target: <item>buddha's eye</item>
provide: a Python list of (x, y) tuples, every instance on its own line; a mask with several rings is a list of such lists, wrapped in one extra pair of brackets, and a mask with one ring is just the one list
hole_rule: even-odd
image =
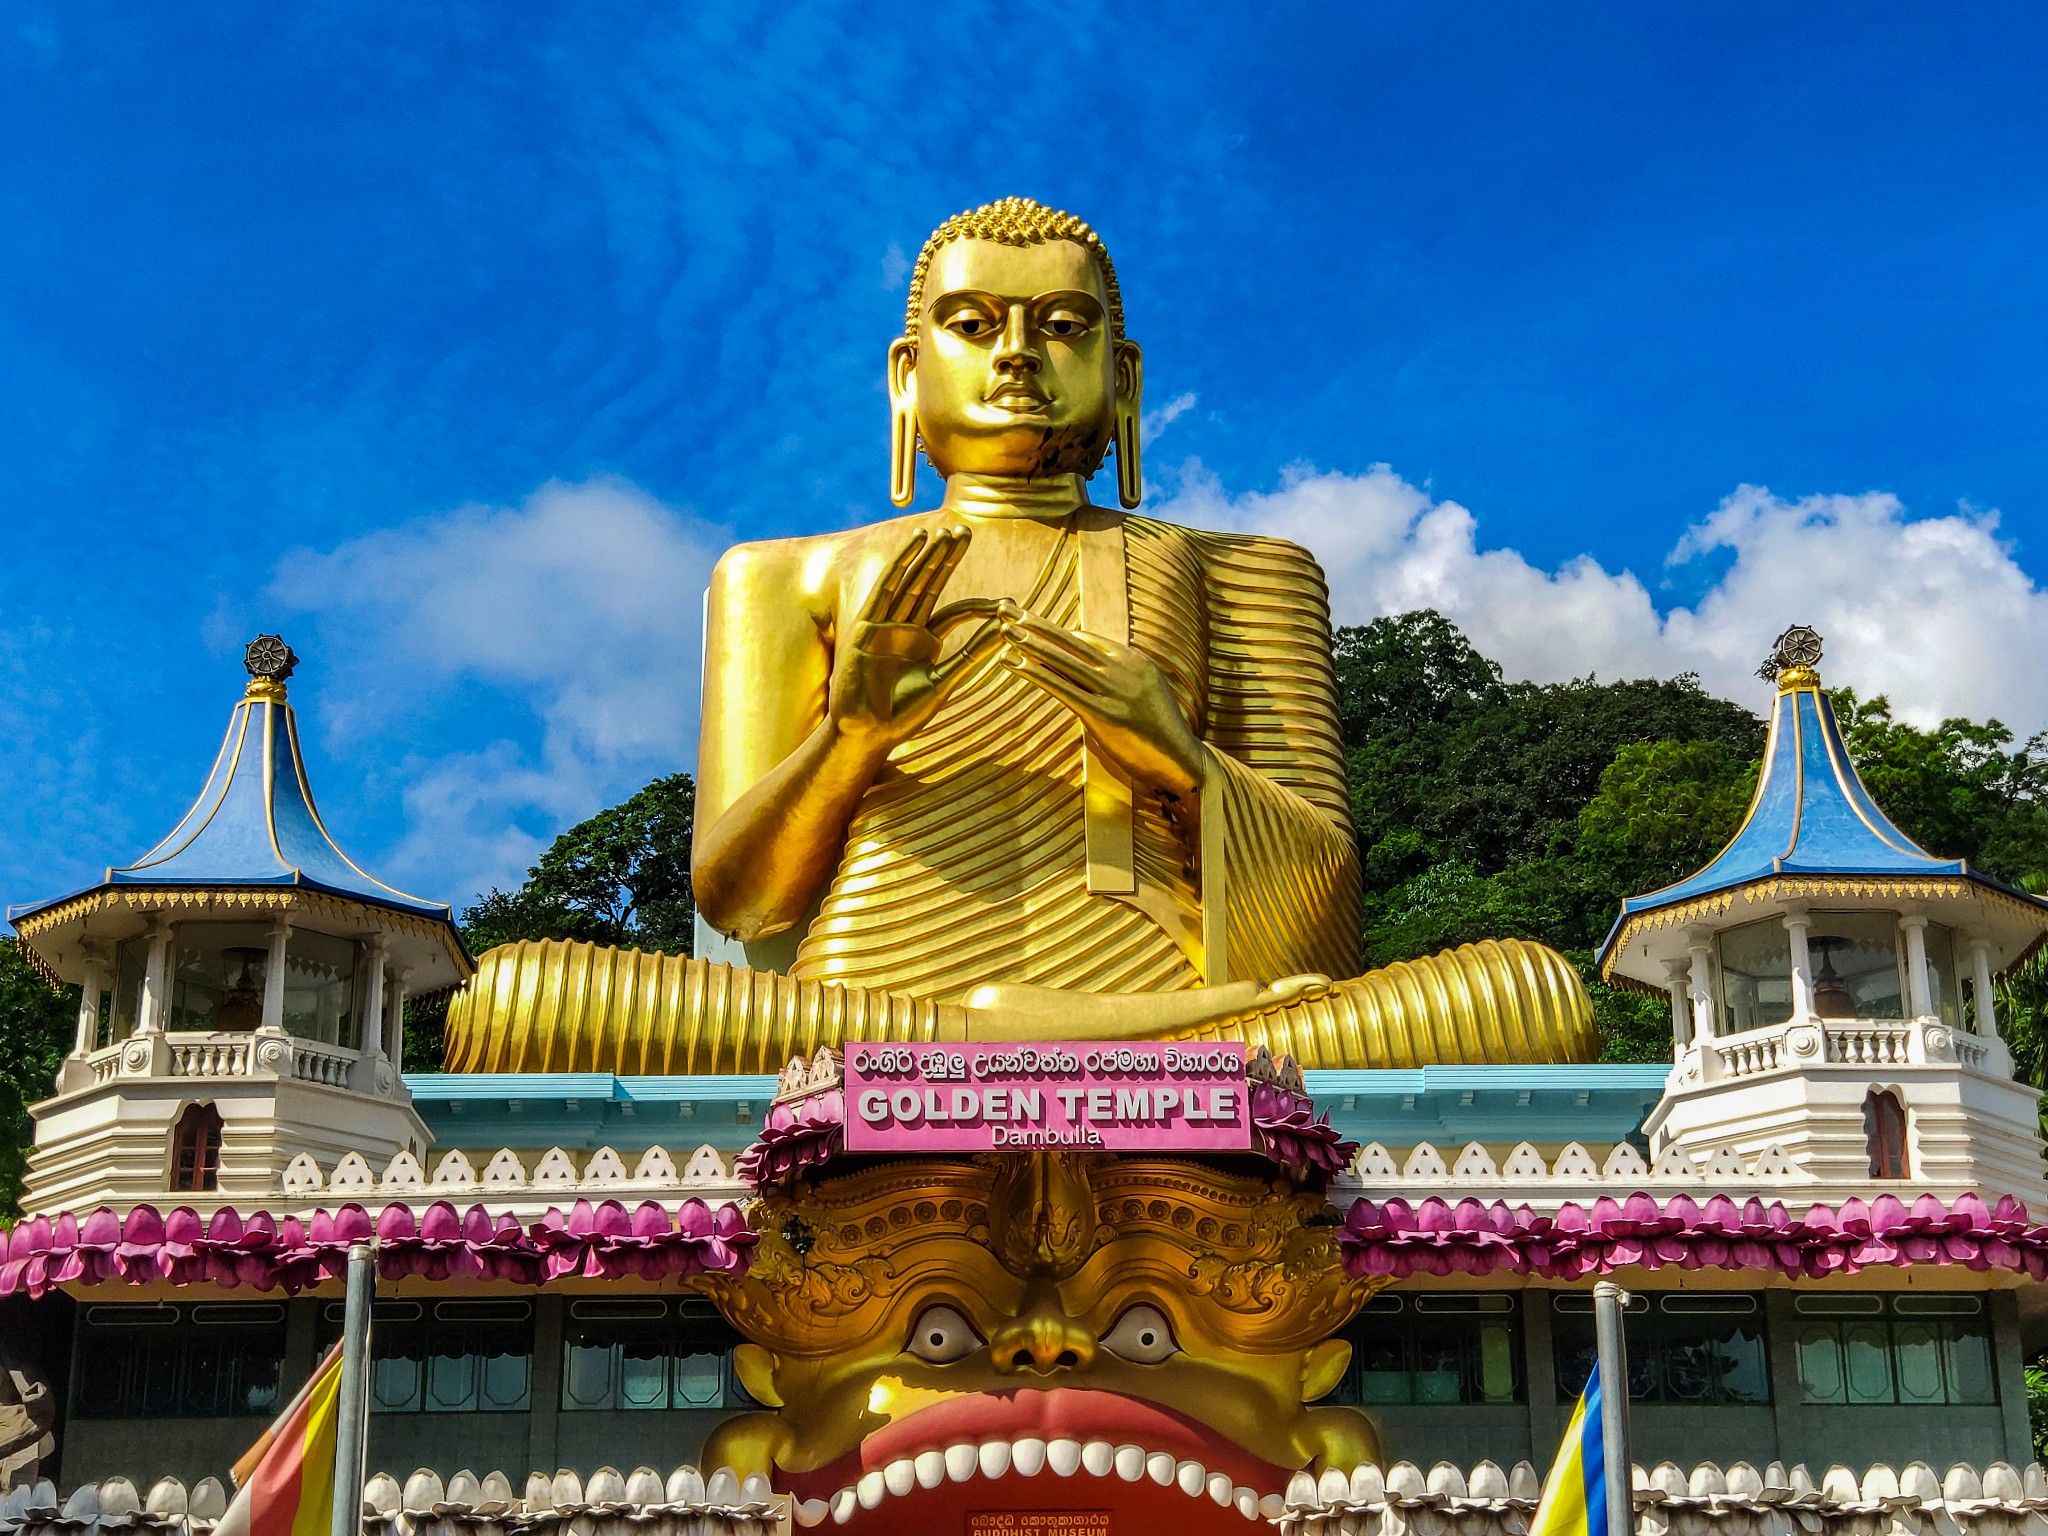
[(1160, 1363), (1179, 1351), (1168, 1321), (1157, 1308), (1147, 1304), (1138, 1304), (1127, 1309), (1103, 1338), (1102, 1343), (1109, 1350), (1129, 1362), (1148, 1365)]
[(946, 318), (943, 322), (948, 329), (961, 336), (975, 338), (992, 335), (1000, 328), (997, 320), (987, 314), (968, 309), (958, 312)]
[(1084, 334), (1089, 329), (1087, 320), (1070, 313), (1061, 312), (1048, 316), (1043, 322), (1043, 329), (1050, 335), (1061, 338), (1070, 339)]
[(906, 1351), (932, 1364), (949, 1364), (965, 1357), (981, 1345), (982, 1341), (972, 1324), (959, 1312), (948, 1304), (934, 1304), (920, 1313), (910, 1332), (906, 1347)]

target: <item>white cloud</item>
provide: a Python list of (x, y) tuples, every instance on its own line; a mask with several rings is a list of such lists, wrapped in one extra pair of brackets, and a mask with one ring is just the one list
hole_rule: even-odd
[(1154, 410), (1142, 412), (1140, 425), (1143, 442), (1148, 447), (1177, 419), (1196, 406), (1199, 397), (1192, 390), (1178, 394)]
[(545, 485), (518, 508), (474, 507), (359, 538), (326, 552), (300, 551), (281, 563), (271, 595), (322, 620), (322, 649), (338, 654), (334, 677), (360, 686), (355, 696), (323, 700), (322, 726), (342, 738), (377, 735), (395, 711), (421, 709), (450, 688), (495, 690), (538, 719), (541, 739), (533, 751), (480, 729), (455, 753), (424, 754), (406, 766), (404, 841), (391, 857), (392, 874), (460, 892), (517, 879), (547, 836), (652, 776), (693, 766), (703, 588), (729, 533), (665, 507), (625, 481)]
[(891, 240), (887, 245), (882, 258), (880, 272), (881, 286), (884, 290), (893, 294), (901, 291), (910, 273), (912, 264), (899, 241)]
[(1232, 496), (1198, 464), (1191, 464), (1157, 515), (1208, 527), (1279, 534), (1313, 548), (1328, 571), (1337, 621), (1353, 623), (1414, 608), (1435, 607), (1454, 620), (1513, 677), (1555, 681), (1593, 673), (1613, 678), (1697, 671), (1711, 690), (1761, 706), (1765, 699), (1753, 673), (1779, 631), (1794, 621), (1817, 626), (1827, 641), (1826, 677), (1866, 693), (1886, 692), (1901, 715), (1925, 726), (1947, 715), (1999, 716), (2023, 735), (2048, 725), (2048, 673), (2030, 663), (2048, 644), (2048, 598), (1997, 537), (1997, 515), (1965, 508), (1951, 515), (1914, 518), (1889, 494), (1814, 496), (1788, 502), (1759, 487), (1741, 486), (1672, 546), (1670, 566), (1716, 555), (1729, 563), (1694, 605), (1660, 613), (1644, 583), (1630, 571), (1611, 572), (1587, 555), (1547, 571), (1511, 548), (1482, 549), (1476, 517), (1456, 502), (1435, 500), (1382, 464), (1359, 476), (1293, 469), (1275, 491)]

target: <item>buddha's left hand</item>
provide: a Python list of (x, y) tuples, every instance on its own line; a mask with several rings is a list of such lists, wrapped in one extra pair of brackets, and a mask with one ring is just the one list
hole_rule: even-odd
[(1073, 711), (1093, 743), (1137, 782), (1192, 802), (1204, 777), (1207, 750), (1190, 728), (1160, 667), (1137, 648), (1082, 631), (1068, 631), (1028, 613), (1003, 621), (1004, 663)]

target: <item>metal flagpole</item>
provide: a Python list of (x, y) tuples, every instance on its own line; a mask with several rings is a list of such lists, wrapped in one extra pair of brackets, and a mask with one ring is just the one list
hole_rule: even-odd
[(360, 1536), (368, 1401), (368, 1361), (375, 1272), (373, 1245), (359, 1241), (350, 1248), (347, 1264), (342, 1365), (339, 1391), (331, 1536)]
[(1634, 1536), (1629, 1433), (1629, 1381), (1623, 1315), (1630, 1294), (1613, 1282), (1602, 1280), (1594, 1287), (1597, 1361), (1601, 1385), (1604, 1476), (1606, 1499), (1604, 1536)]

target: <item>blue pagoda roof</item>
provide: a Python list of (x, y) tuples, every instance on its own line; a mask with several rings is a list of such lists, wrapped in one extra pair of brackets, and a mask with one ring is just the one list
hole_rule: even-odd
[(1801, 666), (1781, 677), (1757, 788), (1739, 831), (1712, 861), (1688, 878), (1656, 891), (1626, 899), (1602, 949), (1603, 959), (1612, 955), (1622, 930), (1641, 915), (1766, 880), (1787, 876), (1954, 879), (1975, 882), (2040, 908), (2040, 900), (1973, 870), (1965, 860), (1936, 858), (1908, 837), (1878, 807), (1854, 770), (1830, 701), (1811, 667)]
[(319, 816), (307, 776), (293, 709), (280, 692), (276, 697), (246, 698), (235, 707), (220, 753), (197, 801), (171, 833), (133, 865), (109, 870), (106, 882), (113, 885), (207, 884), (307, 885), (370, 902), (445, 918), (450, 908), (397, 891), (365, 872), (338, 847)]
[[(452, 922), (451, 908), (398, 891), (365, 872), (339, 848), (321, 820), (308, 779), (292, 706), (287, 702), (282, 678), (257, 676), (234, 709), (221, 747), (198, 799), (169, 835), (133, 864), (109, 869), (98, 889), (129, 887), (304, 887), (443, 922)], [(72, 898), (68, 896), (12, 909), (8, 916), (17, 919)]]

